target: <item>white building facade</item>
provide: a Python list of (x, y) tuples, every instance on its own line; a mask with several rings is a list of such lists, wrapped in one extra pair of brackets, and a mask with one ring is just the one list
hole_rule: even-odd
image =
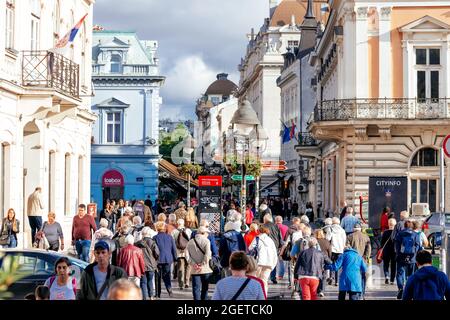
[[(42, 187), (45, 213), (52, 211), (56, 213), (56, 219), (63, 227), (66, 249), (70, 246), (72, 220), (77, 211), (78, 204), (89, 202), (90, 174), (90, 151), (91, 129), (95, 116), (90, 112), (91, 90), (91, 41), (93, 0), (51, 0), (47, 1), (31, 0), (0, 0), (0, 12), (5, 19), (0, 19), (0, 141), (1, 145), (0, 160), (0, 208), (2, 220), (9, 208), (13, 208), (22, 225), (18, 238), (18, 246), (31, 247), (31, 234), (26, 213), (27, 198), (38, 186)], [(87, 15), (73, 43), (68, 43), (64, 49), (53, 49), (58, 39), (63, 37), (86, 13)], [(47, 221), (47, 214), (43, 215), (43, 221)]]

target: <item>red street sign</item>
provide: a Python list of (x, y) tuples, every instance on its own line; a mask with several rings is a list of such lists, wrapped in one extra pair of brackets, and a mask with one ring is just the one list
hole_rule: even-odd
[(446, 156), (449, 157), (450, 157), (450, 135), (448, 135), (444, 138), (443, 145), (443, 150)]
[(287, 167), (283, 165), (280, 165), (276, 166), (263, 166), (262, 169), (264, 171), (283, 171), (287, 170)]
[(198, 176), (199, 186), (222, 186), (222, 176)]
[(288, 163), (286, 161), (282, 160), (269, 160), (263, 161), (265, 160), (261, 161), (261, 162), (263, 166), (284, 166)]

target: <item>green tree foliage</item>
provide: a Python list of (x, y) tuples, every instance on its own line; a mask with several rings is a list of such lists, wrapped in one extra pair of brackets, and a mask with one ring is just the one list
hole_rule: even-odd
[(15, 257), (7, 255), (8, 256), (0, 256), (0, 258), (2, 261), (2, 266), (0, 270), (0, 300), (11, 298), (14, 295), (8, 291), (9, 286), (21, 279), (29, 275), (28, 273), (21, 271), (21, 267), (19, 263), (19, 257), (15, 256)]
[(179, 123), (176, 128), (172, 132), (168, 132), (160, 131), (159, 139), (160, 143), (159, 149), (159, 153), (162, 157), (164, 159), (172, 163), (173, 163), (171, 154), (172, 150), (175, 146), (183, 141), (183, 139), (189, 135), (189, 131), (183, 123)]

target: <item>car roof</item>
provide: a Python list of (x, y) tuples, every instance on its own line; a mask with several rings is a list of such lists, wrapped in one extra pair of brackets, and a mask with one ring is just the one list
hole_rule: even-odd
[(71, 262), (75, 262), (82, 265), (86, 266), (89, 264), (88, 263), (84, 261), (69, 255), (64, 254), (59, 252), (41, 249), (31, 248), (32, 249), (11, 248), (0, 248), (0, 253), (3, 252), (7, 252), (28, 253), (43, 254), (48, 255), (56, 257), (54, 258), (64, 257), (68, 258)]

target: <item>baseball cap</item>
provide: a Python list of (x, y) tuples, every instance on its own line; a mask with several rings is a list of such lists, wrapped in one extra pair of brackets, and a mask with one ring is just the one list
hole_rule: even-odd
[(110, 249), (108, 243), (105, 241), (101, 240), (97, 242), (96, 243), (94, 247), (94, 250), (101, 249), (101, 250), (105, 250), (109, 251)]

